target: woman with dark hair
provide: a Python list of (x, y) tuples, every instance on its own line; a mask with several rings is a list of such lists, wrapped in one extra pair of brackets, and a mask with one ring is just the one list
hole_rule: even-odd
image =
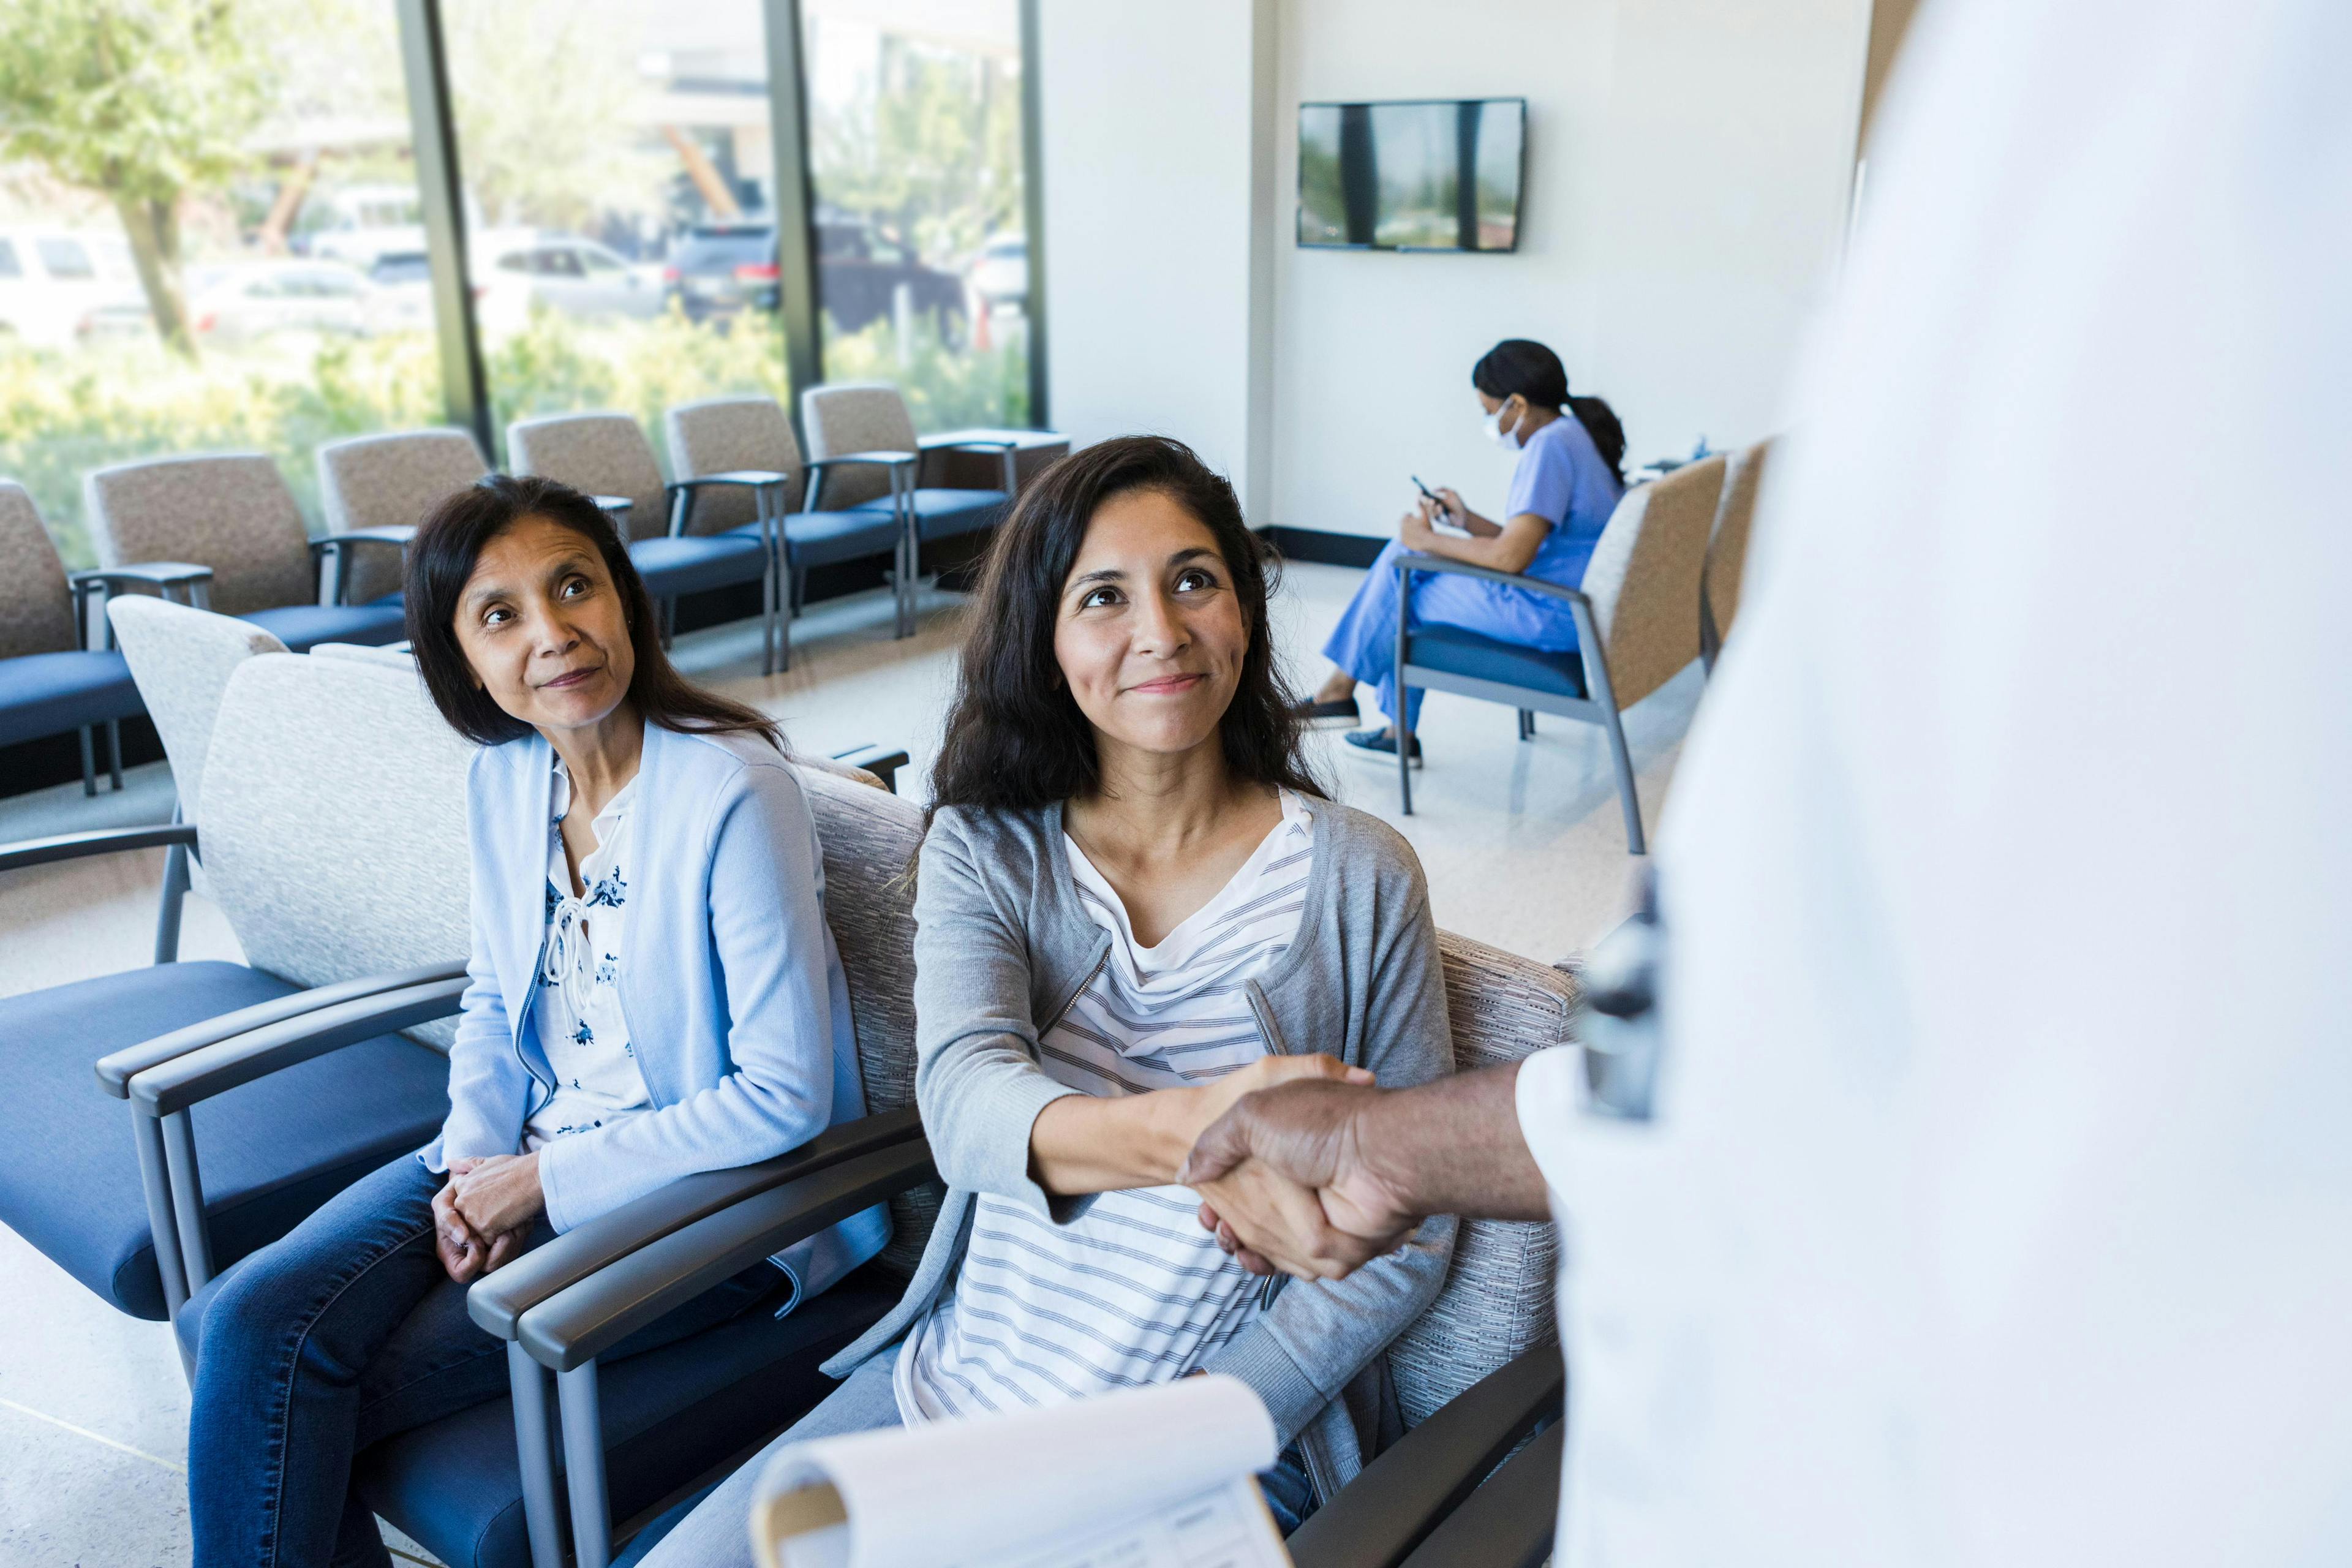
[[(1389, 726), (1348, 734), (1350, 751), (1387, 760), (1395, 758), (1396, 684), (1394, 664), (1399, 602), (1395, 558), (1407, 551), (1579, 587), (1596, 544), (1622, 494), (1623, 433), (1612, 409), (1599, 397), (1571, 398), (1564, 367), (1549, 348), (1528, 340), (1505, 340), (1478, 360), (1471, 377), (1490, 438), (1520, 452), (1501, 523), (1472, 512), (1454, 490), (1442, 488), (1402, 518), (1398, 539), (1383, 548), (1323, 650), (1337, 668), (1303, 711), (1309, 721), (1353, 721), (1360, 716), (1353, 692), (1359, 681), (1372, 685)], [(1572, 651), (1579, 643), (1570, 605), (1561, 599), (1461, 574), (1432, 574), (1414, 577), (1410, 611), (1414, 623), (1456, 626), (1503, 641), (1550, 651)], [(1408, 721), (1417, 720), (1421, 692), (1416, 689)]]
[[(1197, 1133), (1244, 1092), (1301, 1077), (1415, 1084), (1451, 1070), (1450, 1027), (1424, 883), (1410, 848), (1382, 823), (1326, 799), (1301, 759), (1297, 720), (1271, 647), (1265, 557), (1227, 483), (1171, 439), (1129, 437), (1080, 450), (1040, 475), (1000, 531), (985, 564), (934, 788), (917, 896), (918, 1103), (948, 1197), (900, 1305), (825, 1369), (845, 1382), (778, 1442), (1041, 1405), (1208, 1371), (1242, 1378), (1265, 1400), (1284, 1452), (1260, 1482), (1279, 1521), (1291, 1528), (1394, 1434), (1383, 1349), (1438, 1293), (1452, 1254), (1453, 1221), (1440, 1218), (1353, 1278), (1264, 1289), (1197, 1222), (1201, 1198), (1176, 1180)], [(745, 1523), (760, 1459), (640, 1539), (646, 1568), (716, 1568), (751, 1562)]]
[[(281, 1239), (236, 1263), (189, 1302), (177, 1324), (194, 1363), (188, 1475), (198, 1568), (390, 1563), (370, 1511), (349, 1490), (352, 1456), (373, 1442), (506, 1393), (503, 1345), (468, 1321), (466, 1286), (528, 1247), (690, 1173), (771, 1159), (864, 1109), (844, 975), (824, 915), (821, 853), (809, 807), (769, 720), (686, 682), (662, 653), (653, 605), (612, 523), (590, 498), (544, 479), (491, 476), (447, 500), (423, 523), (410, 550), (405, 587), (408, 628), (425, 687), (454, 729), (481, 744), (468, 775), (473, 954), (450, 1061), (450, 1113), (438, 1140), (354, 1183)], [(887, 1214), (877, 1207), (747, 1270), (633, 1337), (626, 1354), (680, 1339), (758, 1305), (780, 1312), (827, 1287), (887, 1242)]]

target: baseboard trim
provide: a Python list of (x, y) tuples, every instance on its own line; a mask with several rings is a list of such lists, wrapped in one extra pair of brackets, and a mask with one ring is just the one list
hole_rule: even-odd
[(1370, 566), (1388, 540), (1349, 533), (1275, 525), (1258, 531), (1286, 560), (1364, 568)]

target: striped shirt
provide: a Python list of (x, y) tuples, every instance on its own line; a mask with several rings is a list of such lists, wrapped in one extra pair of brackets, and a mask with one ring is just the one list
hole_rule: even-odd
[[(1197, 1222), (1198, 1197), (1181, 1185), (1106, 1192), (1078, 1219), (1059, 1226), (1009, 1199), (982, 1194), (974, 1205), (971, 1237), (953, 1293), (910, 1331), (894, 1376), (898, 1407), (907, 1424), (1044, 1405), (1099, 1392), (1167, 1383), (1192, 1370), (1249, 1324), (1260, 1283), (1225, 1256)], [(1298, 930), (1312, 850), (1312, 818), (1303, 799), (1283, 791), (1282, 820), (1220, 892), (1151, 948), (1136, 943), (1120, 899), (1072, 841), (1067, 856), (1082, 905), (1113, 937), (1107, 962), (1040, 1040), (1043, 1070), (1058, 1081), (1096, 1096), (1138, 1093), (1209, 1080), (1262, 1058), (1268, 1049), (1243, 988), (1291, 946)]]

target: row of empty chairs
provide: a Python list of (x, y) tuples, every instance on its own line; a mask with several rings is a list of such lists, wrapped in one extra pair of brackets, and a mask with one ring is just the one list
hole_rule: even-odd
[[(403, 639), (402, 553), (418, 521), (442, 500), (490, 471), (475, 438), (461, 429), (435, 429), (350, 438), (320, 447), (317, 458), (324, 534), (310, 537), (299, 503), (271, 458), (259, 453), (177, 455), (103, 468), (84, 477), (85, 513), (101, 566), (68, 574), (26, 490), (0, 480), (0, 745), (80, 731), (85, 793), (95, 792), (95, 734), (105, 730), (115, 787), (121, 787), (120, 721), (143, 710), (99, 605), (112, 593), (158, 594), (247, 620), (294, 652), (326, 643), (383, 645)], [(999, 432), (919, 438), (898, 389), (876, 384), (814, 387), (802, 399), (813, 455), (805, 458), (783, 407), (767, 396), (708, 399), (668, 409), (666, 433), (677, 476), (667, 480), (645, 429), (623, 413), (569, 414), (519, 420), (508, 431), (513, 471), (551, 477), (598, 497), (611, 512), (668, 626), (679, 595), (756, 583), (762, 592), (763, 674), (790, 666), (789, 618), (799, 612), (811, 570), (864, 557), (890, 556), (898, 636), (910, 635), (923, 546), (989, 527), (1003, 515), (1016, 489), (1015, 440)], [(994, 451), (1003, 461), (1001, 489), (930, 485), (925, 464), (950, 450)]]

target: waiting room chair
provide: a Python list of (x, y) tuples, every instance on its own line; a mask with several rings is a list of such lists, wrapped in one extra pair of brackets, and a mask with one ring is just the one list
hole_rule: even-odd
[(809, 569), (862, 557), (892, 553), (899, 627), (907, 630), (909, 531), (904, 516), (871, 508), (827, 512), (810, 510), (819, 486), (810, 476), (854, 467), (881, 468), (887, 477), (901, 465), (898, 458), (848, 454), (811, 465), (804, 461), (783, 408), (771, 397), (709, 399), (671, 407), (666, 415), (669, 448), (681, 483), (712, 485), (690, 497), (687, 527), (697, 534), (742, 529), (765, 515), (772, 519), (779, 542), (785, 616), (779, 667), (790, 668), (790, 620), (801, 612)]
[(1701, 658), (1710, 674), (1738, 610), (1754, 513), (1771, 443), (1769, 437), (1729, 456), (1720, 503), (1702, 571), (1699, 628)]
[(250, 620), (298, 652), (323, 640), (383, 644), (404, 637), (404, 611), (397, 593), (355, 604), (342, 591), (356, 551), (366, 548), (396, 554), (398, 543), (365, 531), (308, 538), (299, 504), (271, 459), (262, 454), (211, 454), (155, 458), (97, 470), (84, 476), (86, 513), (101, 564), (116, 572), (148, 562), (192, 561), (212, 567), (210, 584), (195, 595), (196, 605)]
[[(446, 1115), (446, 1061), (437, 1048), (398, 1032), (426, 1022), (416, 998), (457, 995), (468, 945), (465, 777), (472, 750), (452, 733), (408, 674), (353, 661), (267, 654), (237, 664), (220, 700), (203, 768), (200, 821), (73, 835), (0, 847), (0, 872), (107, 853), (178, 845), (201, 857), (209, 889), (245, 954), (244, 963), (172, 961), (0, 1000), (0, 1219), (110, 1304), (136, 1318), (171, 1318), (210, 1274), (278, 1237), (352, 1181), (428, 1141)], [(391, 992), (405, 997), (341, 1052), (230, 1087), (201, 1106), (120, 1105), (139, 1072), (216, 1050), (221, 1040)], [(169, 713), (165, 693), (150, 692), (150, 707)]]
[[(921, 544), (989, 528), (1006, 515), (1018, 490), (1017, 442), (997, 437), (918, 437), (899, 389), (887, 384), (851, 384), (814, 387), (802, 394), (803, 416), (812, 454), (820, 460), (844, 454), (898, 454), (913, 459), (902, 479), (898, 503), (910, 516), (915, 556), (908, 563), (909, 575), (919, 575)], [(987, 489), (946, 488), (925, 484), (929, 458), (953, 450), (994, 450), (1001, 456), (1003, 488)], [(825, 502), (834, 507), (880, 506), (891, 487), (868, 468), (824, 479)]]
[(139, 714), (143, 708), (128, 664), (102, 633), (93, 643), (89, 599), (111, 587), (137, 584), (161, 592), (194, 594), (212, 574), (207, 567), (156, 562), (126, 570), (67, 573), (29, 492), (14, 481), (0, 481), (0, 747), (79, 730), (85, 795), (96, 795), (94, 732), (101, 725), (107, 732), (112, 787), (122, 788), (120, 720)]
[(1516, 707), (1522, 742), (1532, 737), (1535, 712), (1559, 714), (1601, 727), (1610, 743), (1631, 854), (1647, 853), (1633, 771), (1620, 714), (1678, 673), (1698, 652), (1699, 580), (1724, 479), (1725, 459), (1716, 456), (1627, 491), (1601, 533), (1580, 589), (1433, 556), (1406, 553), (1397, 559), (1402, 603), (1409, 605), (1413, 573), (1448, 573), (1475, 577), (1566, 601), (1578, 630), (1579, 649), (1550, 653), (1454, 626), (1399, 618), (1396, 655), (1399, 691), (1398, 752), (1402, 809), (1412, 813), (1410, 763), (1413, 737), (1405, 715), (1412, 688), (1449, 691)]
[(542, 416), (516, 422), (509, 428), (509, 451), (514, 472), (549, 477), (597, 498), (614, 516), (649, 594), (661, 606), (667, 640), (678, 595), (755, 582), (762, 587), (763, 675), (775, 673), (779, 555), (773, 518), (761, 507), (751, 525), (690, 537), (686, 531), (688, 499), (701, 489), (724, 486), (760, 492), (761, 484), (739, 475), (715, 476), (666, 485), (652, 447), (634, 417), (614, 412)]
[[(404, 545), (423, 520), (442, 501), (490, 472), (472, 434), (451, 427), (356, 437), (322, 445), (317, 452), (321, 514), (330, 533), (368, 534)], [(362, 602), (400, 590), (403, 562), (393, 551), (371, 551), (352, 563), (350, 596)]]
[[(554, 1238), (478, 1283), (468, 1301), (478, 1323), (507, 1342), (515, 1395), (383, 1442), (362, 1456), (354, 1479), (366, 1503), (455, 1568), (555, 1568), (566, 1552), (548, 1407), (548, 1372), (519, 1344), (529, 1310), (609, 1264), (646, 1250), (659, 1256), (669, 1236), (750, 1194), (791, 1189), (915, 1138), (911, 893), (900, 873), (921, 835), (921, 813), (868, 772), (819, 758), (799, 763), (824, 847), (829, 921), (844, 966), (871, 1115), (764, 1165), (693, 1176)], [(898, 1234), (883, 1259), (780, 1320), (756, 1310), (685, 1341), (601, 1371), (587, 1350), (561, 1368), (563, 1469), (578, 1563), (602, 1563), (609, 1520), (646, 1517), (828, 1391), (816, 1367), (896, 1301), (934, 1211), (914, 1196), (897, 1209)], [(142, 1118), (184, 1117), (225, 1089), (232, 1095), (347, 1054), (353, 1039), (455, 1010), (462, 983), (393, 985), (301, 1016), (285, 1018), (131, 1074), (127, 1089)], [(184, 1206), (157, 1221), (158, 1231), (180, 1231), (196, 1175), (167, 1144), (163, 1200)], [(883, 767), (904, 763), (903, 752), (873, 755)]]

